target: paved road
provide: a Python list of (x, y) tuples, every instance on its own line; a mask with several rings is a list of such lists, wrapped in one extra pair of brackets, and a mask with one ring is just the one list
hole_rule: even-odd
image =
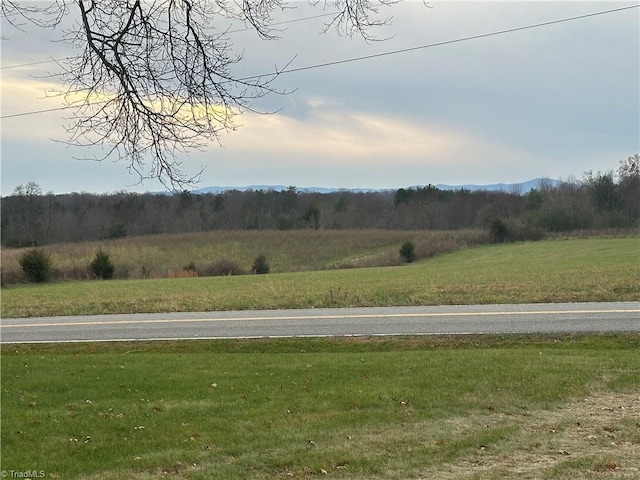
[(429, 334), (516, 333), (611, 332), (640, 332), (640, 302), (611, 303), (534, 304), (375, 308), (324, 309), (151, 314), (82, 316), (17, 319), (3, 319), (0, 325), (0, 343), (103, 341), (215, 338), (242, 338), (320, 336), (420, 335)]

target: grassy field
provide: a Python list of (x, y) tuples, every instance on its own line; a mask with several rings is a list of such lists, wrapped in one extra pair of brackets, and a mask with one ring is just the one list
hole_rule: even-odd
[[(597, 479), (640, 478), (640, 334), (619, 335), (500, 336), (161, 342), (2, 346), (1, 470), (10, 478), (109, 479), (306, 479), (310, 478), (363, 479)], [(43, 285), (19, 285), (2, 289), (2, 317), (135, 312), (345, 306), (629, 300), (640, 299), (639, 242), (638, 237), (560, 240), (472, 247), (420, 260), (412, 265), (300, 272), (291, 256), (287, 273), (222, 277), (59, 282)], [(403, 236), (378, 247), (358, 247), (337, 256), (330, 246), (319, 246), (318, 265), (333, 268), (347, 261), (358, 267), (382, 261), (389, 266)]]
[(67, 282), (54, 283), (40, 286), (26, 285), (4, 288), (2, 292), (2, 317), (181, 311), (326, 307), (544, 302), (623, 301), (640, 299), (640, 243), (637, 237), (623, 238), (596, 238), (526, 242), (502, 245), (482, 245), (463, 249), (451, 254), (444, 254), (402, 266), (223, 277)]
[(288, 478), (395, 479), (427, 478), (450, 479), (561, 479), (640, 478), (640, 370), (638, 362), (640, 335), (547, 337), (486, 336), (332, 340), (321, 339), (72, 345), (10, 345), (2, 349), (2, 470), (12, 471), (36, 470), (49, 478), (72, 479), (267, 479)]
[[(57, 277), (64, 279), (89, 279), (88, 266), (98, 249), (102, 249), (108, 253), (116, 268), (115, 279), (166, 278), (184, 276), (186, 267), (191, 265), (202, 274), (212, 265), (222, 261), (232, 262), (245, 272), (250, 272), (254, 259), (261, 254), (266, 256), (273, 273), (293, 272), (394, 265), (400, 264), (399, 247), (407, 239), (414, 243), (418, 257), (427, 257), (455, 250), (463, 246), (489, 242), (489, 233), (482, 230), (439, 231), (343, 230), (294, 230), (290, 231), (218, 231), (202, 233), (132, 237), (109, 241), (51, 245), (43, 248), (51, 257)], [(3, 282), (10, 283), (24, 279), (18, 262), (25, 249), (2, 249)]]

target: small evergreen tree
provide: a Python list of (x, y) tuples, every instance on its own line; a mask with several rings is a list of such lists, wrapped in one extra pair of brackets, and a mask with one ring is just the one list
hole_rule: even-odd
[(112, 278), (115, 270), (115, 267), (111, 261), (109, 255), (100, 248), (96, 253), (94, 258), (90, 265), (91, 270), (97, 278), (101, 278), (106, 280)]
[(21, 268), (26, 275), (29, 281), (38, 283), (42, 283), (48, 281), (51, 275), (51, 260), (49, 255), (42, 250), (35, 248), (28, 250), (20, 257), (19, 262)]
[(508, 233), (508, 229), (507, 225), (504, 220), (500, 218), (496, 218), (490, 225), (490, 232), (493, 243), (504, 243), (507, 239)]
[(108, 231), (107, 238), (110, 239), (114, 239), (125, 238), (127, 235), (127, 229), (125, 224), (119, 223), (121, 224), (117, 224), (111, 225)]
[(267, 262), (266, 257), (261, 253), (254, 261), (252, 267), (252, 271), (258, 274), (267, 274), (270, 270), (270, 266)]
[(408, 263), (412, 263), (416, 259), (415, 248), (414, 244), (410, 241), (405, 241), (401, 246), (399, 252), (401, 257)]

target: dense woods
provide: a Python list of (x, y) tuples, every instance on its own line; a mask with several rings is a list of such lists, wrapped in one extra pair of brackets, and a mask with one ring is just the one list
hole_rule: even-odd
[(13, 195), (2, 198), (2, 246), (20, 247), (154, 234), (200, 232), (219, 230), (355, 229), (450, 230), (465, 228), (486, 228), (496, 232), (500, 241), (539, 238), (546, 233), (582, 229), (640, 227), (640, 183), (639, 156), (635, 155), (620, 163), (617, 171), (585, 175), (581, 180), (566, 181), (558, 184), (543, 180), (539, 187), (528, 192), (508, 192), (456, 190), (442, 190), (433, 186), (404, 188), (382, 192), (361, 192), (303, 193), (292, 187), (283, 191), (228, 191), (217, 194), (194, 194), (186, 191), (175, 195), (116, 193), (100, 195), (79, 193), (61, 195), (45, 194), (39, 185), (32, 183), (17, 187)]

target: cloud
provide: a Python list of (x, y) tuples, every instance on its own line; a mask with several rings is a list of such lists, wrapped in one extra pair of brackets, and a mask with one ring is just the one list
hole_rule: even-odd
[[(2, 74), (2, 115), (8, 115), (19, 114), (57, 108), (64, 106), (63, 98), (56, 95), (60, 88), (60, 84), (50, 81), (40, 80), (31, 78), (27, 81), (19, 77), (15, 78), (8, 74)], [(2, 121), (3, 136), (21, 138), (26, 140), (33, 139), (40, 140), (44, 137), (66, 138), (66, 133), (60, 122), (61, 111), (50, 112), (9, 118)], [(37, 124), (37, 128), (33, 127)]]
[(399, 116), (388, 115), (383, 111), (377, 113), (354, 111), (330, 101), (315, 98), (307, 104), (308, 114), (303, 119), (282, 114), (271, 116), (244, 114), (241, 128), (223, 139), (224, 149), (207, 157), (212, 177), (229, 175), (234, 169), (243, 172), (236, 184), (263, 183), (269, 178), (276, 183), (288, 183), (303, 186), (318, 184), (342, 187), (357, 181), (360, 185), (382, 187), (404, 186), (415, 184), (459, 181), (463, 182), (504, 180), (523, 181), (540, 169), (540, 159), (534, 154), (454, 126), (444, 127), (426, 118), (409, 120)]
[(351, 111), (344, 108), (336, 108), (332, 102), (314, 98), (308, 106), (309, 114), (302, 118), (297, 118), (281, 113), (274, 115), (245, 114), (240, 120), (241, 125), (238, 131), (222, 140), (225, 147), (236, 152), (260, 154), (279, 154), (335, 157), (348, 160), (399, 157), (433, 156), (440, 155), (456, 141), (454, 134), (434, 125), (411, 123), (400, 117), (366, 112)]

